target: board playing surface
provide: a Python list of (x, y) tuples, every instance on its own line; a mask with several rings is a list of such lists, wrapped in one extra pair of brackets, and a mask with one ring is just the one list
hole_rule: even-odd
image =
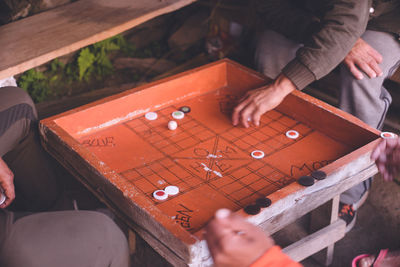
[[(158, 110), (151, 110), (158, 114), (157, 120), (147, 120), (143, 114), (132, 119), (86, 135), (80, 136), (78, 142), (96, 156), (100, 162), (107, 165), (146, 197), (158, 209), (191, 233), (198, 231), (213, 215), (218, 208), (226, 208), (237, 210), (255, 202), (256, 198), (265, 197), (293, 182), (300, 177), (320, 168), (350, 152), (353, 148), (340, 142), (305, 124), (275, 110), (268, 112), (262, 116), (260, 126), (247, 128), (231, 125), (230, 114), (240, 95), (233, 95), (228, 85), (200, 96), (180, 102)], [(163, 189), (169, 185), (179, 186), (180, 192), (164, 201), (158, 201), (152, 196), (155, 190)], [(179, 127), (175, 130), (169, 130), (167, 124), (172, 118), (171, 113), (183, 106), (188, 106), (191, 110), (182, 120), (176, 120)], [(261, 159), (256, 159), (251, 156), (253, 150), (262, 150), (266, 155)], [(298, 139), (291, 139), (286, 136), (287, 130), (296, 130), (299, 134)]]
[[(247, 128), (233, 126), (230, 119), (234, 106), (247, 91), (264, 85), (268, 82), (267, 78), (230, 60), (225, 59), (158, 81), (144, 85), (43, 120), (39, 126), (44, 147), (128, 225), (140, 235), (157, 251), (175, 266), (208, 266), (211, 258), (204, 240), (202, 228), (219, 208), (230, 208), (272, 234), (356, 183), (373, 175), (375, 170), (369, 154), (378, 141), (379, 132), (350, 115), (299, 91), (292, 91), (278, 107), (262, 116), (260, 126)], [(318, 169), (327, 174), (326, 179), (317, 181), (310, 187), (301, 186), (296, 180)], [(181, 192), (161, 202), (153, 197), (155, 191), (164, 189), (168, 186), (177, 186)], [(181, 119), (175, 119), (179, 126), (174, 130), (168, 130), (168, 124), (172, 119), (172, 113), (186, 106), (191, 110)], [(258, 214), (250, 215), (255, 210), (245, 207), (253, 207), (257, 200), (266, 196), (273, 202), (270, 206), (261, 208)], [(149, 112), (157, 112), (157, 119), (151, 120), (154, 116), (144, 116)], [(299, 136), (293, 139), (296, 135), (286, 135), (289, 130), (294, 130)]]

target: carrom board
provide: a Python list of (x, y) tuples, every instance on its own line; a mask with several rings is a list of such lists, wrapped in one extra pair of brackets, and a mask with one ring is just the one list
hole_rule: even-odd
[[(228, 208), (245, 216), (259, 224), (272, 216), (275, 204), (310, 189), (295, 183), (298, 178), (320, 169), (328, 173), (327, 182), (339, 169), (371, 151), (371, 143), (379, 137), (378, 132), (351, 116), (300, 92), (291, 93), (280, 106), (262, 116), (260, 126), (247, 128), (232, 125), (230, 115), (239, 98), (248, 90), (264, 85), (269, 80), (255, 72), (229, 60), (223, 60), (153, 83), (93, 103), (41, 121), (41, 131), (46, 148), (114, 210), (138, 229), (146, 240), (155, 240), (161, 244), (164, 256), (170, 252), (185, 265), (203, 261), (208, 257), (202, 236), (202, 229), (218, 208)], [(261, 197), (269, 197), (274, 204), (254, 216), (245, 215), (243, 208)], [(179, 186), (180, 192), (164, 201), (158, 201), (152, 196), (155, 190), (161, 190), (169, 185)], [(183, 106), (191, 107), (183, 119), (177, 120), (178, 126), (177, 130), (169, 130), (167, 124), (172, 118), (171, 114)], [(266, 155), (261, 159), (256, 159), (251, 156), (253, 150), (262, 150)], [(286, 137), (287, 130), (295, 130), (300, 134), (296, 140)], [(151, 111), (159, 114), (157, 120), (147, 120), (144, 115)], [(372, 163), (367, 160), (355, 169), (361, 169)]]

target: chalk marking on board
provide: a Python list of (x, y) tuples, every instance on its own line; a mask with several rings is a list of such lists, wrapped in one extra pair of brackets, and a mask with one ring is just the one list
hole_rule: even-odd
[(206, 156), (208, 157), (206, 158), (221, 158), (222, 156), (223, 155), (218, 155), (210, 154)]
[(126, 116), (117, 118), (111, 120), (101, 124), (97, 126), (87, 128), (77, 133), (78, 135), (87, 133), (104, 128), (114, 125), (122, 121), (124, 121), (141, 114), (146, 113), (150, 111), (150, 109), (145, 109), (143, 110), (137, 110), (133, 112), (128, 113)]
[(206, 164), (202, 163), (200, 164), (202, 165), (204, 170), (207, 172), (212, 172), (218, 176), (221, 177), (223, 177), (221, 173), (217, 171), (214, 171), (207, 166)]

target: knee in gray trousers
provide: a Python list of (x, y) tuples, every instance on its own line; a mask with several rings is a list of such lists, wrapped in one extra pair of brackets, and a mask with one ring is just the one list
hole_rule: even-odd
[[(382, 77), (368, 78), (366, 74), (362, 80), (358, 80), (354, 78), (348, 69), (343, 63), (340, 67), (340, 83), (341, 91), (339, 107), (343, 110), (357, 117), (369, 125), (378, 129), (382, 129), (387, 112), (392, 101), (390, 93), (384, 88), (383, 84), (386, 78), (390, 77), (400, 65), (400, 42), (392, 35), (388, 33), (367, 30), (361, 38), (365, 41), (382, 55), (383, 61), (379, 65), (383, 72)], [(353, 187), (342, 194), (340, 201), (347, 204), (353, 204), (357, 202), (370, 187), (372, 180), (371, 178)]]
[[(129, 267), (129, 251), (126, 237), (114, 222), (109, 218), (101, 213), (90, 211), (68, 211), (46, 212), (31, 214), (16, 218), (18, 214), (4, 211), (0, 211), (0, 229), (5, 234), (0, 237), (0, 266), (5, 267), (19, 267), (23, 266), (36, 267), (68, 267), (72, 266), (81, 267)], [(5, 218), (5, 223), (1, 226), (1, 218)]]

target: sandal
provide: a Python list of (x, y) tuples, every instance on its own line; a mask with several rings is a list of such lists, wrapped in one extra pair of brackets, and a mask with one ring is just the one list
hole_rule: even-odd
[[(379, 266), (381, 262), (385, 257), (388, 252), (388, 249), (381, 249), (377, 257), (374, 260), (370, 266), (376, 267), (380, 267)], [(363, 254), (354, 258), (352, 262), (352, 267), (359, 267), (358, 263), (359, 263), (361, 259), (368, 258), (368, 257), (372, 257), (375, 255), (367, 254)]]

